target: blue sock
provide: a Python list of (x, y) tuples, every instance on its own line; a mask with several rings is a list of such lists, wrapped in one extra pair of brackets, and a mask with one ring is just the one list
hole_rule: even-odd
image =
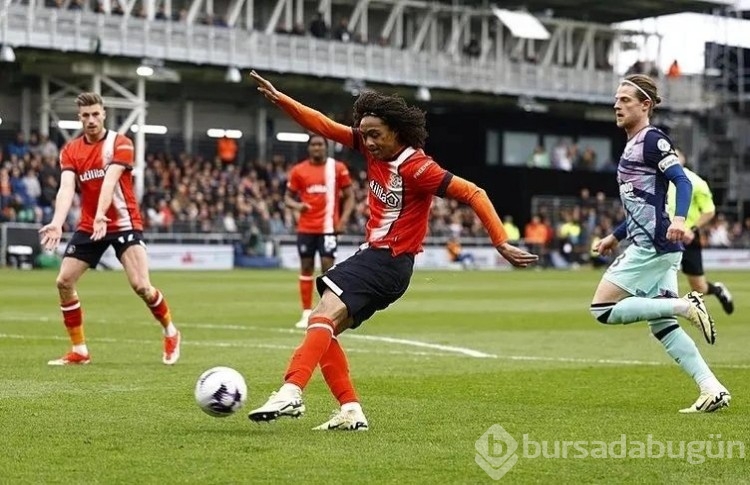
[(684, 300), (677, 298), (660, 298), (628, 297), (614, 304), (613, 303), (591, 304), (591, 311), (595, 318), (602, 323), (611, 324), (626, 324), (655, 319), (668, 317), (672, 317), (678, 314), (683, 314), (689, 304)]
[(694, 379), (701, 391), (715, 391), (721, 386), (701, 355), (694, 342), (678, 324), (674, 318), (650, 319), (649, 324), (652, 333), (664, 347), (666, 351), (683, 370)]

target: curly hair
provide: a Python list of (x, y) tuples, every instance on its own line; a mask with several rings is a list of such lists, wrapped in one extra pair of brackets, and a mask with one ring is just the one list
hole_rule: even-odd
[(407, 105), (404, 99), (397, 95), (387, 95), (372, 91), (365, 91), (359, 95), (354, 104), (353, 110), (354, 126), (358, 127), (364, 116), (374, 116), (379, 118), (391, 129), (396, 133), (400, 142), (415, 148), (423, 148), (428, 135), (426, 127), (426, 121), (425, 112), (416, 107)]

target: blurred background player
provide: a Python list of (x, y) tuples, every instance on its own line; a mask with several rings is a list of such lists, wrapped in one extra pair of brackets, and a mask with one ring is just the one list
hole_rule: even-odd
[[(617, 178), (627, 219), (614, 232), (601, 240), (596, 249), (598, 253), (607, 255), (626, 237), (631, 243), (609, 267), (597, 287), (590, 309), (593, 316), (603, 324), (624, 324), (647, 321), (651, 332), (680, 367), (694, 379), (700, 390), (700, 396), (690, 407), (679, 410), (683, 413), (711, 412), (728, 405), (731, 395), (710, 370), (693, 341), (677, 322), (676, 315), (686, 318), (701, 331), (709, 345), (715, 342), (715, 326), (699, 293), (692, 291), (683, 298), (678, 297), (677, 271), (682, 255), (682, 240), (686, 231), (685, 220), (691, 200), (691, 184), (677, 158), (668, 136), (649, 124), (653, 109), (661, 101), (654, 81), (646, 75), (635, 74), (622, 80), (616, 92), (614, 108), (617, 126), (625, 130), (628, 140), (619, 162)], [(665, 208), (669, 181), (676, 186), (675, 216), (670, 220)]]
[(305, 338), (292, 357), (284, 377), (284, 384), (261, 407), (251, 411), (248, 416), (253, 421), (272, 421), (282, 416), (300, 417), (305, 411), (302, 394), (318, 364), (329, 388), (342, 408), (316, 430), (366, 430), (369, 426), (352, 383), (346, 356), (336, 336), (350, 328), (356, 328), (378, 311), (398, 300), (408, 288), (413, 271), (415, 255), (421, 251), (434, 196), (447, 197), (469, 205), (481, 220), (499, 254), (515, 266), (524, 267), (536, 261), (537, 257), (509, 244), (501, 221), (485, 192), (477, 186), (446, 171), (422, 150), (427, 136), (425, 114), (417, 108), (408, 106), (402, 98), (369, 91), (360, 94), (354, 105), (354, 127), (345, 126), (277, 91), (272, 84), (253, 71), (251, 75), (258, 84), (258, 90), (306, 129), (362, 152), (367, 164), (369, 218), (367, 222), (366, 242), (356, 254), (333, 267), (315, 281), (321, 298), (310, 316)]
[[(717, 297), (726, 313), (731, 314), (735, 310), (732, 295), (724, 284), (720, 282), (712, 283), (706, 280), (703, 268), (702, 255), (702, 245), (700, 230), (712, 220), (715, 214), (715, 209), (712, 193), (706, 181), (694, 172), (686, 167), (687, 162), (684, 154), (680, 150), (676, 150), (677, 157), (693, 187), (690, 207), (686, 219), (685, 224), (688, 229), (685, 233), (682, 241), (685, 246), (681, 263), (682, 272), (686, 275), (691, 289), (704, 294), (711, 294)], [(670, 184), (668, 194), (668, 208), (670, 216), (674, 216), (676, 191), (674, 185)]]
[(57, 250), (62, 234), (62, 227), (72, 203), (77, 184), (80, 189), (82, 210), (79, 224), (67, 246), (56, 282), (65, 326), (72, 344), (72, 350), (60, 358), (47, 363), (56, 366), (90, 363), (91, 359), (85, 340), (83, 328), (83, 314), (75, 284), (88, 269), (96, 267), (106, 249), (111, 245), (122, 264), (131, 287), (144, 301), (153, 315), (163, 326), (163, 364), (172, 365), (179, 359), (181, 335), (172, 323), (170, 310), (162, 293), (151, 285), (149, 278), (148, 261), (142, 234), (143, 226), (133, 186), (132, 170), (134, 161), (134, 149), (131, 139), (103, 127), (106, 114), (101, 97), (95, 93), (81, 93), (76, 100), (79, 119), (83, 125), (84, 133), (64, 146), (60, 156), (62, 174), (52, 221), (40, 229), (42, 245), (48, 250)]
[(299, 289), (302, 308), (302, 315), (299, 321), (295, 324), (296, 328), (306, 328), (312, 308), (313, 292), (313, 276), (315, 264), (315, 254), (319, 254), (322, 274), (334, 265), (337, 247), (337, 234), (344, 232), (354, 206), (355, 198), (349, 173), (345, 164), (327, 156), (327, 141), (323, 136), (312, 134), (308, 141), (308, 152), (309, 158), (295, 165), (289, 172), (285, 205), (298, 212), (297, 233), (297, 245), (300, 261)]
[(463, 269), (475, 269), (477, 268), (473, 254), (463, 250), (459, 237), (453, 234), (449, 239), (446, 245), (446, 249), (449, 255), (450, 262), (460, 263)]

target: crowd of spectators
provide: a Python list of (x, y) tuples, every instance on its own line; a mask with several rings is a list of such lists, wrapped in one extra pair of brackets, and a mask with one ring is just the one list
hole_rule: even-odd
[[(158, 233), (213, 233), (236, 234), (247, 242), (248, 251), (261, 250), (263, 241), (275, 236), (295, 234), (295, 214), (283, 205), (288, 170), (295, 161), (276, 154), (268, 161), (254, 161), (246, 163), (224, 163), (218, 156), (206, 158), (195, 155), (147, 154), (142, 211), (147, 231)], [(606, 262), (590, 252), (592, 241), (609, 233), (624, 217), (619, 201), (583, 188), (578, 198), (542, 198), (534, 205), (532, 219), (515, 224), (512, 215), (504, 215), (506, 229), (513, 240), (522, 240), (542, 256), (542, 267)], [(13, 141), (0, 148), (0, 222), (26, 222), (43, 224), (51, 220), (59, 179), (58, 146), (46, 137), (32, 133), (28, 140), (20, 132)], [(486, 238), (482, 224), (470, 209), (454, 201), (435, 198), (428, 235), (441, 237)], [(718, 213), (702, 236), (705, 247), (750, 247), (750, 216), (743, 221), (733, 221)], [(362, 235), (368, 217), (366, 172), (352, 169), (356, 200), (355, 209), (347, 225), (346, 234)], [(80, 202), (76, 197), (65, 227), (67, 231), (73, 230), (80, 215)]]

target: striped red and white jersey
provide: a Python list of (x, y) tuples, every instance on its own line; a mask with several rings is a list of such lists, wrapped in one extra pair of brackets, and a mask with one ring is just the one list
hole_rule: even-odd
[(107, 166), (111, 164), (124, 165), (128, 169), (122, 174), (114, 191), (112, 204), (105, 215), (110, 219), (107, 228), (108, 233), (132, 230), (144, 230), (135, 194), (132, 173), (134, 162), (134, 147), (131, 140), (115, 131), (107, 130), (105, 136), (96, 143), (89, 143), (83, 135), (71, 141), (64, 146), (60, 155), (61, 171), (69, 170), (75, 173), (81, 196), (82, 215), (77, 230), (85, 232), (93, 232), (93, 223)]
[[(370, 215), (366, 228), (366, 240), (371, 247), (390, 248), (394, 256), (405, 253), (414, 254), (421, 252), (422, 244), (427, 232), (433, 196), (443, 197), (453, 175), (444, 169), (422, 150), (407, 147), (393, 161), (384, 161), (376, 159), (365, 150), (361, 151), (366, 156), (369, 189), (368, 200)], [(358, 130), (354, 130), (355, 139), (360, 137)]]
[(309, 205), (310, 209), (300, 214), (297, 229), (298, 233), (311, 234), (332, 234), (340, 218), (340, 209), (341, 191), (352, 184), (348, 169), (344, 163), (329, 157), (324, 164), (315, 164), (306, 159), (293, 167), (289, 173), (287, 188), (298, 195), (300, 201)]

